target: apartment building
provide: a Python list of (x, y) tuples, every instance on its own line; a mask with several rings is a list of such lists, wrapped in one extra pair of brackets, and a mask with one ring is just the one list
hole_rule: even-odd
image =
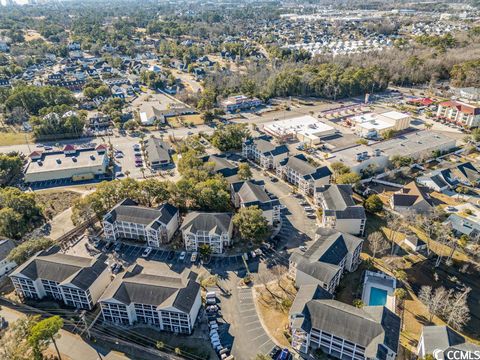
[(310, 164), (307, 159), (303, 154), (298, 154), (300, 155), (291, 156), (280, 162), (280, 163), (276, 170), (277, 175), (289, 183), (297, 187), (300, 193), (308, 196), (313, 195), (316, 188), (329, 184), (332, 173), (327, 166), (319, 167), (318, 168)]
[(258, 164), (265, 170), (272, 169), (276, 169), (280, 162), (288, 157), (288, 147), (284, 145), (274, 145), (271, 141), (271, 137), (263, 136), (258, 138), (246, 140), (242, 145), (242, 155), (246, 158), (251, 160)]
[(362, 239), (352, 235), (339, 232), (332, 229), (318, 228), (316, 235), (316, 240), (308, 250), (304, 253), (293, 253), (289, 261), (289, 276), (294, 279), (297, 286), (314, 284), (318, 285), (329, 293), (333, 294), (340, 281), (342, 275), (344, 271), (352, 272), (356, 270), (360, 262), (360, 254), (363, 242)]
[(344, 233), (356, 235), (363, 235), (365, 230), (366, 216), (363, 206), (356, 204), (353, 198), (352, 185), (342, 184), (336, 185), (332, 184), (317, 188), (315, 192), (315, 199), (316, 205), (322, 209), (322, 226), (332, 228)]
[(209, 155), (202, 158), (202, 161), (212, 166), (212, 170), (216, 173), (221, 174), (229, 183), (233, 183), (242, 180), (238, 176), (238, 166), (227, 159), (226, 155)]
[[(290, 325), (292, 333), (292, 347), (303, 353), (320, 348), (325, 353), (336, 358), (344, 360), (364, 360), (368, 359), (389, 360), (395, 359), (398, 349), (401, 321), (397, 315), (385, 307), (381, 306), (366, 306), (359, 308), (330, 299), (303, 299), (304, 305), (302, 314), (290, 313)], [(295, 308), (298, 309), (298, 303)]]
[(0, 277), (7, 273), (11, 270), (16, 267), (17, 264), (15, 262), (8, 259), (8, 256), (15, 246), (16, 246), (13, 240), (7, 239), (0, 239)]
[(480, 107), (468, 104), (463, 102), (457, 101), (447, 101), (439, 104), (437, 112), (437, 116), (438, 118), (447, 120), (456, 124), (467, 128), (478, 127), (480, 124)]
[(177, 333), (188, 334), (192, 332), (201, 304), (201, 290), (195, 273), (187, 270), (180, 274), (170, 270), (166, 264), (138, 259), (136, 264), (132, 265), (126, 272), (114, 280), (99, 300), (104, 321), (115, 324), (126, 326), (141, 324), (152, 326), (160, 330)]
[(108, 240), (118, 241), (123, 238), (128, 239), (132, 239), (147, 243), (149, 246), (158, 247), (162, 244), (169, 243), (179, 226), (179, 212), (177, 208), (172, 205), (165, 203), (157, 208), (151, 208), (140, 206), (133, 200), (129, 199), (125, 199), (118, 204), (108, 213), (103, 218), (103, 225), (105, 236)]
[(150, 138), (144, 141), (144, 147), (146, 155), (147, 162), (150, 167), (154, 169), (157, 169), (168, 166), (172, 164), (171, 155), (171, 146), (167, 143), (157, 138)]
[(68, 255), (59, 253), (60, 247), (55, 246), (38, 253), (14, 270), (9, 276), (12, 281), (17, 293), (21, 298), (40, 299), (47, 298), (62, 301), (69, 306), (91, 310), (107, 287), (110, 282), (110, 273), (106, 264), (107, 256), (103, 254), (90, 258)]
[(236, 208), (256, 206), (263, 211), (263, 215), (271, 226), (275, 222), (280, 221), (281, 211), (282, 206), (277, 199), (273, 199), (266, 193), (263, 182), (246, 181), (238, 182), (230, 185), (232, 202)]
[(186, 251), (198, 251), (199, 247), (203, 245), (209, 245), (213, 253), (219, 254), (224, 252), (224, 248), (231, 245), (233, 228), (232, 214), (228, 213), (217, 213), (195, 212), (190, 212), (185, 217), (182, 224), (181, 229)]

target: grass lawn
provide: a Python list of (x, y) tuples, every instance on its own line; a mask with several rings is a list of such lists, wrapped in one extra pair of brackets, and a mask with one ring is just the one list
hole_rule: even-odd
[(176, 128), (183, 127), (182, 122), (185, 124), (186, 123), (190, 123), (196, 126), (204, 124), (204, 122), (200, 114), (195, 114), (191, 115), (183, 115), (178, 117), (170, 117), (166, 120), (171, 127)]
[(28, 133), (14, 132), (0, 132), (0, 146), (6, 146), (24, 144), (27, 142), (31, 144), (35, 142), (34, 141), (33, 137)]

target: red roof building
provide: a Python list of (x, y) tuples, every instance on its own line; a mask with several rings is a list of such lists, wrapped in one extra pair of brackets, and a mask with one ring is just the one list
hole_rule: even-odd
[(439, 104), (437, 112), (437, 117), (441, 118), (446, 119), (459, 125), (468, 128), (478, 127), (480, 124), (480, 107), (468, 104), (463, 102), (457, 101), (447, 101)]

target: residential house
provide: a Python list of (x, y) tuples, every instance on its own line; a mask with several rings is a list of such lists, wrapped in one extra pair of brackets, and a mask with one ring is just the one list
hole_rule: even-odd
[(322, 226), (332, 228), (342, 232), (356, 235), (357, 234), (363, 235), (366, 223), (366, 215), (363, 206), (356, 204), (353, 198), (352, 185), (340, 184), (336, 185), (332, 184), (317, 188), (315, 194), (315, 202), (322, 210)]
[(273, 199), (267, 194), (263, 183), (251, 181), (240, 181), (242, 182), (237, 182), (230, 185), (232, 202), (236, 208), (241, 208), (255, 206), (262, 210), (264, 216), (271, 226), (275, 222), (280, 221), (281, 211), (282, 207), (277, 198)]
[(229, 213), (217, 213), (195, 212), (190, 212), (184, 217), (181, 229), (186, 251), (198, 251), (200, 246), (204, 245), (208, 245), (211, 249), (213, 253), (219, 254), (224, 252), (225, 247), (231, 245), (233, 229), (232, 215)]
[(414, 180), (403, 187), (403, 188), (391, 195), (390, 200), (390, 205), (393, 210), (400, 213), (406, 213), (411, 211), (417, 213), (427, 213), (433, 210), (435, 205), (426, 188), (418, 185)]
[(325, 353), (336, 358), (344, 360), (361, 360), (366, 359), (391, 360), (395, 359), (398, 349), (401, 321), (397, 315), (385, 307), (381, 306), (366, 306), (359, 308), (335, 300), (323, 299), (313, 299), (306, 302), (302, 315), (291, 313), (290, 324), (292, 335), (292, 347), (302, 353), (306, 353), (310, 350), (320, 349)]
[(426, 358), (427, 355), (435, 355), (435, 359), (441, 360), (454, 358), (452, 353), (449, 357), (449, 352), (456, 351), (465, 353), (469, 352), (474, 353), (480, 353), (480, 346), (469, 342), (461, 335), (452, 329), (445, 325), (433, 325), (431, 326), (423, 326), (419, 342), (417, 348), (417, 354), (419, 358)]
[(447, 168), (437, 169), (417, 178), (417, 182), (433, 190), (440, 192), (454, 188), (460, 185), (475, 187), (480, 183), (480, 173), (476, 167), (470, 162), (464, 162), (457, 164), (451, 165)]
[(456, 101), (447, 101), (439, 104), (437, 112), (437, 117), (441, 119), (445, 119), (456, 124), (467, 128), (478, 127), (480, 124), (480, 107), (478, 106), (468, 104), (464, 102)]
[(172, 164), (171, 155), (171, 146), (167, 143), (160, 139), (152, 137), (144, 141), (144, 147), (146, 155), (147, 162), (150, 167), (154, 169), (165, 167)]
[(110, 273), (106, 261), (108, 257), (104, 254), (100, 254), (92, 258), (82, 257), (64, 254), (59, 252), (60, 248), (56, 246), (39, 252), (17, 268), (9, 275), (17, 293), (21, 298), (40, 299), (47, 298), (62, 301), (69, 306), (91, 310), (107, 287), (110, 282)]
[(8, 256), (13, 248), (16, 246), (13, 240), (7, 239), (0, 239), (0, 277), (4, 275), (16, 267), (17, 264), (13, 261), (8, 259)]
[(289, 262), (289, 276), (294, 279), (297, 286), (312, 284), (317, 284), (327, 291), (333, 294), (340, 281), (341, 276), (345, 270), (351, 272), (356, 270), (360, 262), (360, 256), (363, 240), (355, 236), (349, 234), (338, 232), (332, 229), (318, 228), (316, 235), (316, 240), (308, 250), (304, 254), (298, 253), (293, 253)]
[(453, 231), (457, 235), (466, 235), (472, 238), (476, 238), (480, 236), (480, 211), (479, 207), (468, 202), (462, 204), (454, 206), (449, 206), (444, 209), (448, 215), (448, 217), (443, 224), (449, 225)]
[(300, 193), (308, 196), (313, 195), (316, 188), (329, 184), (332, 173), (327, 166), (317, 167), (311, 165), (303, 154), (298, 154), (300, 155), (291, 156), (281, 161), (276, 170), (277, 175), (291, 184), (297, 187)]
[(427, 248), (427, 244), (422, 240), (415, 235), (407, 235), (402, 243), (411, 249), (411, 250), (416, 252), (424, 250)]
[(105, 236), (108, 240), (118, 241), (124, 238), (137, 240), (142, 242), (146, 242), (149, 246), (158, 247), (162, 244), (169, 243), (179, 226), (179, 212), (177, 208), (172, 205), (165, 203), (156, 208), (151, 208), (140, 206), (134, 201), (130, 199), (125, 199), (110, 210), (103, 218), (103, 225)]
[(103, 319), (114, 324), (127, 326), (142, 324), (152, 326), (160, 330), (184, 334), (191, 334), (201, 306), (201, 289), (199, 284), (196, 280), (196, 273), (187, 270), (180, 274), (174, 272), (162, 263), (138, 259), (137, 263), (128, 268), (126, 272), (116, 278), (106, 290), (99, 301)]
[(264, 170), (272, 169), (276, 169), (279, 165), (288, 155), (288, 147), (284, 145), (275, 145), (271, 142), (271, 138), (264, 136), (258, 138), (246, 140), (242, 145), (242, 154), (244, 157), (253, 161), (260, 165)]

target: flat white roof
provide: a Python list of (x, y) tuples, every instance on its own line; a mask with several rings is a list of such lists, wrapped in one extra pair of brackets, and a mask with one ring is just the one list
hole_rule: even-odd
[(280, 135), (295, 134), (301, 134), (308, 137), (316, 137), (321, 136), (326, 133), (332, 133), (336, 130), (331, 126), (322, 122), (310, 115), (306, 115), (295, 118), (272, 122), (265, 125), (264, 128), (268, 132)]
[(381, 116), (396, 120), (398, 120), (411, 117), (410, 116), (410, 115), (396, 111), (391, 111), (387, 112), (380, 114)]
[(66, 155), (62, 152), (44, 153), (41, 160), (31, 161), (29, 162), (25, 172), (27, 174), (60, 171), (70, 169), (89, 168), (103, 165), (105, 154), (100, 154), (95, 150), (80, 150), (74, 155)]

